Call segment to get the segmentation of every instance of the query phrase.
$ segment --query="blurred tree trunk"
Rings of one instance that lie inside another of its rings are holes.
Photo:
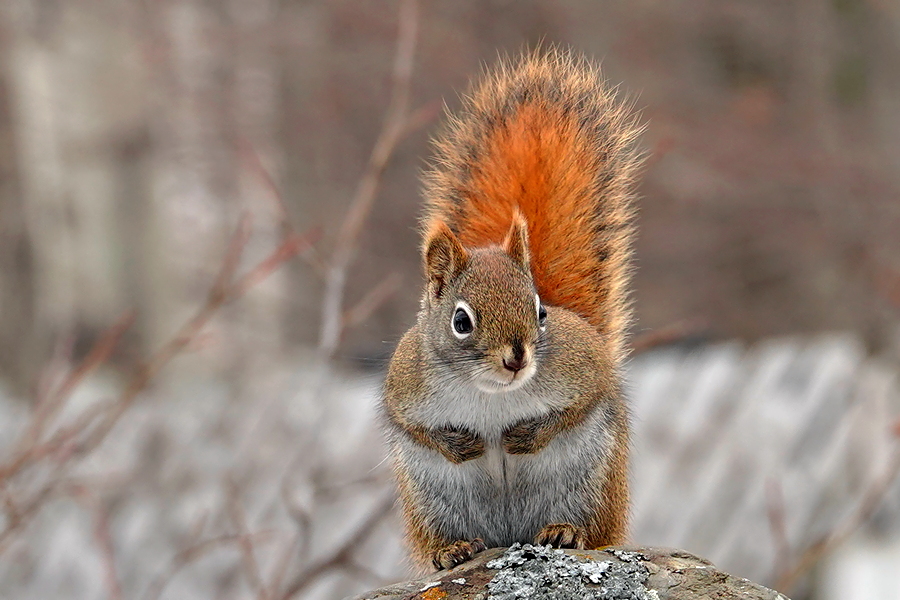
[[[26,229],[23,203],[16,159],[16,135],[9,59],[13,41],[11,32],[6,22],[0,22],[0,373],[13,387],[17,394],[23,394],[36,375],[35,358],[38,348],[37,340],[33,333],[35,322],[33,311],[34,305],[34,291],[32,249]]]
[[[34,283],[33,295],[23,294],[18,302],[31,305],[29,369],[34,370],[44,362],[49,348],[60,340],[73,340],[76,355],[125,308],[124,248],[129,243],[116,216],[121,205],[134,199],[116,186],[119,164],[115,150],[122,140],[141,130],[145,106],[142,100],[141,70],[136,62],[135,47],[127,29],[108,26],[128,15],[113,5],[88,6],[34,1],[19,3],[1,13],[14,34],[9,45],[18,166],[27,243],[32,249],[31,273]]]
[[[73,229],[74,217],[66,197],[53,62],[57,55],[51,47],[56,11],[36,2],[18,4],[18,12],[9,7],[4,11],[8,31],[14,32],[10,39],[8,57],[11,88],[11,119],[16,125],[15,148],[21,195],[19,205],[22,210],[25,238],[22,243],[31,249],[31,263],[32,295],[26,294],[19,298],[22,316],[30,315],[31,327],[26,336],[36,355],[27,358],[39,359],[17,375],[27,379],[33,376],[40,364],[40,355],[46,354],[52,342],[63,333],[73,331],[75,316],[75,291],[76,267]],[[9,339],[10,348],[18,348],[21,344]]]

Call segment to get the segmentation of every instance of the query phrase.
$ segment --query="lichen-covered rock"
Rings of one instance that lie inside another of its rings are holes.
[[[549,547],[516,544],[499,557],[484,564],[489,569],[498,571],[487,585],[489,600],[515,600],[524,598],[542,600],[655,600],[645,586],[650,573],[640,562],[637,554],[632,553],[622,562],[607,560],[599,561],[582,559]]]
[[[425,579],[394,585],[359,596],[354,600],[683,600],[702,598],[760,600],[787,600],[783,595],[748,581],[717,570],[710,562],[682,551],[653,548],[614,547],[601,550],[556,550],[549,547],[516,544],[507,549],[497,548],[480,553],[476,558],[449,571],[442,571]]]

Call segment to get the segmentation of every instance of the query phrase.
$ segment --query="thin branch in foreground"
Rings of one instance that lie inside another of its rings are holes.
[[[254,174],[261,180],[275,204],[283,239],[288,239],[296,235],[296,230],[291,220],[287,205],[281,192],[270,172],[264,165],[259,154],[250,142],[246,140],[242,140],[239,146],[241,156]],[[314,245],[310,244],[299,252],[299,256],[305,260],[319,276],[324,276],[325,266],[320,256],[316,253]],[[318,231],[313,235],[318,239]]]
[[[228,281],[220,275],[210,292],[206,302],[195,315],[136,372],[117,402],[96,433],[88,438],[79,449],[79,453],[83,453],[96,447],[136,398],[158,374],[160,370],[185,349],[199,334],[217,312],[225,305],[243,296],[251,286],[258,283],[300,250],[309,241],[300,236],[285,241],[268,256],[236,282]],[[221,270],[222,273],[234,272],[229,257],[242,254],[248,238],[240,225],[234,235]],[[228,282],[220,286],[221,281]]]
[[[895,439],[895,448],[885,471],[871,483],[864,493],[859,507],[840,524],[833,529],[828,535],[809,546],[794,561],[785,563],[785,567],[776,579],[775,589],[788,591],[823,558],[844,542],[865,523],[870,520],[900,475],[900,447]],[[892,425],[891,434],[900,439],[900,420]]]
[[[345,330],[364,322],[398,290],[402,281],[402,277],[398,272],[393,272],[368,291],[365,296],[345,313],[342,323],[342,328]]]
[[[57,489],[74,460],[88,454],[101,444],[122,416],[156,376],[173,358],[187,349],[221,307],[239,298],[307,244],[309,239],[297,235],[285,241],[266,258],[235,282],[234,277],[249,236],[249,219],[244,216],[233,235],[218,275],[203,306],[148,360],[137,368],[117,399],[112,402],[95,404],[76,416],[71,423],[59,428],[45,443],[36,438],[0,466],[0,483],[7,484],[10,478],[31,467],[47,464],[47,459],[53,459],[51,472],[43,486],[26,501],[18,504],[8,495],[5,504],[7,516],[6,526],[0,533],[0,554],[5,550],[13,533],[28,523]],[[33,418],[38,423],[31,428],[40,432],[47,414],[60,411],[78,382],[108,359],[115,345],[134,320],[133,316],[126,315],[101,337],[87,356],[51,398],[51,408],[36,413]]]
[[[395,500],[392,494],[384,498],[347,539],[341,546],[327,556],[315,562],[296,575],[283,593],[279,596],[279,600],[288,600],[294,597],[313,583],[321,576],[332,569],[346,566],[353,563],[352,554],[373,532],[378,525],[392,512]]]
[[[120,600],[124,598],[116,565],[115,551],[109,524],[108,514],[101,500],[84,485],[71,485],[68,491],[70,495],[83,504],[94,515],[94,535],[104,566],[104,578],[109,596],[111,600]]]
[[[136,317],[135,311],[128,311],[103,333],[77,367],[70,372],[56,389],[48,394],[38,405],[33,414],[30,426],[16,445],[17,450],[13,453],[15,457],[0,467],[0,482],[15,475],[33,459],[40,448],[39,441],[47,424],[61,409],[65,402],[82,381],[107,361],[125,333],[134,324]]]
[[[228,481],[226,485],[227,495],[227,512],[239,538],[238,544],[241,554],[241,563],[244,574],[248,582],[260,600],[266,600],[269,596],[256,558],[252,539],[248,535],[245,511],[239,497],[239,491],[234,481]]]
[[[143,596],[145,600],[157,600],[165,589],[178,573],[192,563],[218,548],[244,543],[244,538],[248,538],[251,543],[256,544],[264,541],[272,537],[274,532],[266,530],[254,533],[244,534],[226,534],[202,541],[184,548],[173,557],[168,567],[162,572],[150,583]]]
[[[391,97],[382,128],[372,151],[366,168],[358,184],[348,212],[338,233],[334,252],[327,269],[322,307],[322,322],[318,347],[325,357],[331,357],[337,349],[343,330],[344,295],[348,268],[354,255],[358,238],[370,213],[377,195],[383,173],[401,138],[408,132],[410,87],[418,32],[418,0],[403,0],[400,7],[398,36],[393,68]]]

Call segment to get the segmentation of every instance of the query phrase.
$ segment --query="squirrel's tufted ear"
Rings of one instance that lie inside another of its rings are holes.
[[[517,210],[515,210],[511,227],[503,243],[503,248],[510,258],[525,270],[528,271],[530,267],[530,254],[528,244],[528,231],[527,224],[523,215]]]
[[[469,258],[468,254],[458,239],[446,224],[439,221],[430,227],[425,237],[424,255],[425,271],[428,278],[429,292],[435,297],[440,297],[447,283],[457,276],[467,266]]]

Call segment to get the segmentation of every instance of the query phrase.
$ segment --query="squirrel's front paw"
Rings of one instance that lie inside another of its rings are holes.
[[[545,526],[536,536],[534,542],[537,545],[550,545],[556,548],[585,549],[585,533],[583,528],[574,525],[570,523],[553,523]]]
[[[473,558],[476,554],[486,549],[484,542],[480,538],[476,538],[471,541],[460,540],[446,546],[436,551],[432,555],[432,561],[434,565],[438,570],[445,569],[450,569]]]
[[[480,457],[484,452],[484,440],[479,436],[463,429],[447,428],[436,429],[433,434],[438,443],[441,453],[450,461],[457,464]]]
[[[528,454],[535,453],[542,449],[546,444],[541,441],[539,436],[542,420],[525,420],[511,427],[504,432],[502,438],[503,447],[506,452],[510,454]]]

